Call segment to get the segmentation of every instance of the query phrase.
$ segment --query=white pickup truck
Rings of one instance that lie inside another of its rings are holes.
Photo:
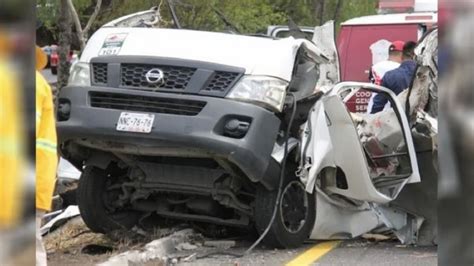
[[[154,26],[155,12],[151,10],[123,17],[104,25],[90,39],[79,61],[72,70],[69,84],[58,96],[57,125],[62,156],[82,171],[78,191],[78,203],[83,220],[93,231],[102,232],[145,225],[144,220],[154,217],[154,221],[169,222],[184,220],[197,225],[206,224],[250,230],[255,227],[260,234],[270,225],[264,240],[268,245],[278,247],[296,247],[308,238],[327,238],[355,236],[381,226],[397,230],[411,222],[405,213],[393,214],[387,204],[394,200],[406,184],[420,181],[411,131],[401,104],[394,95],[384,88],[362,83],[339,83],[339,70],[332,22],[316,28],[312,41],[290,37],[281,39],[179,29],[163,29]],[[362,142],[354,122],[370,121],[376,118],[357,119],[346,110],[341,95],[361,88],[387,94],[393,107],[380,122],[392,125],[391,131],[379,139],[366,127],[368,142]],[[337,227],[323,226],[334,222],[330,212],[317,210],[323,208],[336,210],[342,206],[359,214],[361,224],[354,230],[352,216],[342,217]],[[388,223],[389,217],[395,217],[397,222]]]

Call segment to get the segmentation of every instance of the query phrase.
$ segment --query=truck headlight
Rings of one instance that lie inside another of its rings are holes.
[[[286,89],[288,85],[288,82],[277,78],[266,76],[252,76],[244,76],[235,86],[227,96],[227,98],[249,102],[267,107],[274,111],[281,112],[283,107],[286,94]]]
[[[91,85],[90,74],[90,67],[88,63],[80,62],[76,62],[72,67],[70,72],[70,76],[68,81],[68,85],[73,86],[89,86]]]

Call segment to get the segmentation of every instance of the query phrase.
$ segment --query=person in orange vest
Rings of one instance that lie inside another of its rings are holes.
[[[58,161],[57,152],[57,139],[55,123],[53,98],[51,88],[39,71],[45,67],[47,63],[47,55],[36,45],[36,211],[36,265],[47,265],[47,259],[45,250],[40,232],[41,221],[43,216],[46,212],[51,210],[52,198],[56,180],[56,173]]]

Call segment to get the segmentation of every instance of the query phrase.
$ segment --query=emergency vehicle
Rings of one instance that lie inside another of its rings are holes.
[[[396,40],[409,41],[417,41],[429,30],[437,24],[437,1],[429,0],[380,0],[378,6],[378,14],[374,15],[355,18],[343,22],[337,39],[337,46],[339,55],[341,79],[343,81],[354,81],[367,82],[369,78],[370,69],[373,64],[388,58],[388,47],[389,43]],[[371,96],[371,92],[362,90],[347,100],[346,104],[352,112],[366,112],[368,103]],[[386,45],[376,45],[383,42]]]

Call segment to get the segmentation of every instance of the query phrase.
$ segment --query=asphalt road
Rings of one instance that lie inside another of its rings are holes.
[[[219,266],[236,265],[241,266],[250,265],[269,265],[274,266],[283,265],[292,266],[296,265],[300,266],[309,265],[319,266],[330,265],[346,265],[367,266],[371,265],[396,266],[424,266],[437,265],[437,254],[436,247],[411,247],[402,246],[395,242],[372,242],[365,240],[351,240],[342,242],[336,247],[323,254],[317,250],[319,246],[329,241],[323,241],[315,243],[308,243],[297,249],[279,250],[262,247],[258,247],[251,253],[243,257],[239,257],[223,254],[215,254],[211,253],[208,257],[200,258],[195,258],[208,254],[208,250],[202,248],[186,251],[177,252],[173,254],[168,254],[170,263],[172,258],[178,258],[177,265],[188,266],[198,265],[199,266],[215,265]],[[114,254],[90,255],[81,253],[81,246],[77,248],[48,254],[48,264],[53,266],[72,265],[92,265],[104,262]],[[226,252],[240,254],[244,252],[250,245],[250,242],[238,242],[236,247],[225,250]],[[161,261],[152,261],[143,264],[148,266],[161,265]],[[188,262],[184,262],[183,259],[190,256],[192,257]]]
[[[437,265],[437,247],[407,247],[395,242],[381,242],[377,243],[364,240],[354,240],[352,241],[345,241],[338,247],[332,250],[324,256],[317,260],[311,265],[356,265],[360,266],[367,265],[408,265],[412,266]]]
[[[330,241],[323,241],[312,243],[308,243],[298,249],[284,250],[272,250],[262,247],[258,248],[249,255],[241,258],[225,255],[220,255],[199,259],[186,263],[180,263],[177,265],[292,265],[355,265],[359,266],[372,265],[401,265],[420,266],[437,265],[437,252],[436,247],[417,247],[400,245],[399,243],[394,241],[386,242],[374,242],[360,239],[358,240],[349,240],[340,242],[337,246],[329,250],[325,254],[318,248]],[[230,249],[231,252],[243,252],[247,246],[245,245],[240,247]]]
[[[363,239],[336,241],[316,241],[308,242],[296,249],[277,250],[261,245],[257,246],[251,253],[244,256],[233,256],[243,254],[251,245],[257,236],[249,235],[237,235],[231,238],[223,239],[213,239],[213,241],[221,243],[220,247],[209,247],[204,240],[211,240],[197,233],[193,233],[189,240],[181,241],[171,240],[173,249],[160,256],[161,259],[152,260],[142,264],[148,266],[163,265],[163,258],[169,263],[185,266],[194,265],[270,265],[275,266],[282,265],[293,266],[316,265],[385,265],[420,266],[437,265],[437,252],[436,247],[417,247],[400,245],[398,241],[392,240],[376,242]],[[90,231],[79,217],[73,219],[46,236],[44,240],[48,255],[48,265],[54,266],[71,265],[93,265],[107,261],[111,258],[132,250],[139,252],[143,250],[148,241],[140,243],[133,243],[125,237],[122,241],[114,240],[99,233],[94,233]],[[106,246],[111,248],[112,252],[107,251],[95,253],[84,252],[82,248],[93,245]],[[227,243],[234,241],[234,245],[230,248],[224,247],[222,240]],[[186,249],[182,244],[188,245]]]

